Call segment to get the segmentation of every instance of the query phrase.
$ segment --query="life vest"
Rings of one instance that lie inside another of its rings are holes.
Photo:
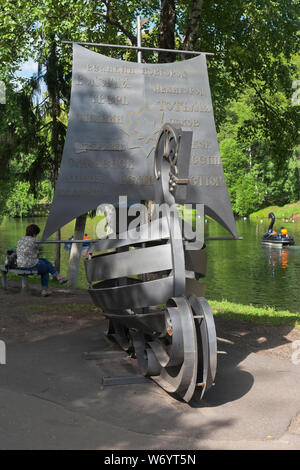
[[[282,235],[286,236],[288,233],[287,229],[286,228],[282,228],[281,231],[281,235]]]

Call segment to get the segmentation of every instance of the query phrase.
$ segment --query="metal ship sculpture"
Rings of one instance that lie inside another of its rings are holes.
[[[91,241],[88,258],[85,263],[90,295],[108,321],[108,335],[114,338],[123,349],[136,358],[142,374],[151,378],[168,392],[176,394],[188,402],[199,389],[201,398],[214,382],[217,362],[216,333],[212,313],[204,296],[205,285],[200,282],[206,271],[206,253],[204,237],[191,227],[183,233],[182,221],[174,207],[178,204],[201,204],[205,213],[216,220],[232,234],[231,238],[239,239],[225,182],[215,128],[205,55],[173,64],[144,64],[127,62],[106,57],[75,44],[73,48],[73,71],[70,116],[61,167],[51,210],[43,236],[44,241],[60,227],[82,214],[104,203],[117,205],[120,196],[126,196],[129,207],[134,201],[153,200],[155,209],[149,222],[143,221],[137,226],[117,224],[115,235]]]

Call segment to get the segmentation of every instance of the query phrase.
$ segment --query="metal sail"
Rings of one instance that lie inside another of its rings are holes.
[[[44,241],[60,227],[82,214],[97,207],[100,203],[117,203],[119,196],[126,196],[131,200],[154,199],[154,150],[159,132],[163,124],[167,122],[183,129],[193,131],[193,137],[188,185],[185,199],[176,201],[180,203],[200,203],[205,205],[205,212],[221,224],[237,239],[238,236],[224,177],[216,133],[205,54],[185,61],[168,64],[141,64],[112,59],[75,44],[73,48],[73,67],[70,114],[66,139],[61,166],[51,209],[43,236]]]

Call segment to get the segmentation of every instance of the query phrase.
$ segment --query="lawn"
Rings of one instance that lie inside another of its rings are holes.
[[[269,306],[263,307],[259,307],[252,305],[245,305],[233,303],[226,300],[220,301],[210,300],[208,301],[213,313],[217,317],[223,317],[227,319],[235,319],[249,321],[256,323],[272,325],[277,325],[286,323],[293,324],[296,328],[300,328],[300,313],[295,313],[287,311],[281,311]]]
[[[270,212],[274,212],[276,218],[282,219],[287,218],[285,219],[290,219],[295,216],[300,214],[300,201],[297,201],[299,202],[288,204],[287,204],[281,207],[277,206],[270,206],[266,208],[260,210],[254,213],[250,214],[250,218],[267,218]]]

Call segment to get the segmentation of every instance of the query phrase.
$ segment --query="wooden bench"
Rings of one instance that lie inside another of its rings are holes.
[[[7,275],[8,273],[20,275],[22,279],[22,291],[26,291],[28,288],[28,276],[38,274],[38,270],[25,270],[17,268],[11,268],[7,269],[5,265],[0,265],[0,270],[2,274],[2,285],[3,289],[7,289]]]

